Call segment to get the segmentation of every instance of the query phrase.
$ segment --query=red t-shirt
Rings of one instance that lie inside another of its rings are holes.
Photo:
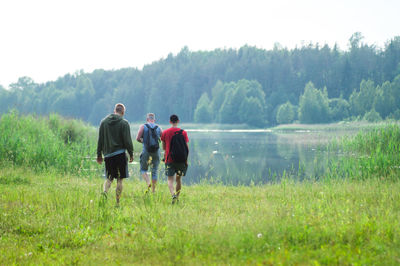
[[[165,154],[165,163],[170,163],[172,162],[172,158],[169,157],[170,146],[171,140],[175,132],[176,132],[182,129],[178,128],[176,128],[172,127],[162,132],[161,139],[166,145]],[[188,144],[189,141],[186,131],[183,131],[182,134]]]

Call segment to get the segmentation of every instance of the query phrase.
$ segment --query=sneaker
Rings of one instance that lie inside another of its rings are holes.
[[[175,204],[176,203],[178,199],[176,195],[174,194],[172,197],[172,204]]]
[[[149,193],[151,189],[151,185],[152,184],[148,185],[147,190],[146,189],[145,194],[149,194]]]

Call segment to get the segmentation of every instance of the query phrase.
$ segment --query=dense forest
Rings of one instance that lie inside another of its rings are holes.
[[[290,50],[277,44],[272,50],[266,50],[255,47],[245,46],[238,49],[218,49],[211,51],[190,51],[186,46],[176,55],[170,54],[166,57],[143,67],[143,69],[127,68],[116,70],[96,70],[90,73],[79,71],[39,85],[28,77],[22,77],[6,89],[0,86],[0,114],[14,108],[23,113],[34,113],[42,115],[57,113],[67,117],[78,118],[97,125],[104,116],[111,112],[115,102],[123,102],[127,108],[126,118],[131,122],[143,121],[147,112],[155,112],[159,123],[166,123],[170,114],[177,113],[183,122],[220,123],[245,123],[258,128],[297,121],[304,123],[323,123],[344,120],[365,119],[371,121],[388,118],[400,119],[400,36],[387,41],[384,47],[380,48],[363,42],[362,33],[354,33],[349,40],[348,50],[342,50],[335,46],[312,44],[303,45]]]

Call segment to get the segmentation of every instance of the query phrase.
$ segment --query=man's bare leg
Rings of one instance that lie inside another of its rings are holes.
[[[103,186],[103,193],[108,193],[109,188],[110,189],[112,182],[113,181],[107,178],[106,179]]]
[[[181,185],[182,187],[181,182],[181,177],[180,175],[176,175],[176,195],[178,198],[181,190]]]
[[[151,184],[150,179],[149,181],[149,177],[147,173],[148,172],[144,172],[143,174],[142,172],[142,176],[144,180],[145,180],[147,185],[147,189],[146,192],[148,192],[150,188]]]
[[[152,192],[155,193],[155,189],[157,181],[158,180],[152,180]]]
[[[172,197],[174,194],[174,176],[168,176],[168,187],[170,191]]]
[[[119,205],[120,199],[122,192],[123,187],[122,182],[123,179],[122,178],[118,178],[117,180],[116,195],[116,201],[117,205]]]

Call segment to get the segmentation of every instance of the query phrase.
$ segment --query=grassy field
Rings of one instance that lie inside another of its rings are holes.
[[[353,137],[339,140],[331,145],[331,149],[339,150],[340,156],[335,156],[329,161],[327,169],[322,178],[300,182],[285,178],[278,183],[256,186],[234,186],[212,185],[205,183],[189,186],[184,186],[179,204],[171,205],[169,192],[165,183],[161,182],[155,195],[144,195],[145,182],[133,177],[125,181],[120,208],[115,207],[115,183],[106,201],[101,196],[102,179],[97,176],[102,167],[92,162],[95,152],[96,130],[80,121],[66,120],[54,114],[48,117],[20,116],[14,111],[0,118],[0,265],[25,264],[72,264],[87,265],[110,264],[155,264],[159,265],[194,264],[211,264],[324,265],[363,265],[367,264],[394,265],[400,264],[400,130],[399,124],[383,125],[372,128]],[[141,151],[136,142],[135,152]]]
[[[114,192],[104,202],[100,196],[101,178],[81,178],[69,175],[39,174],[21,168],[11,169],[3,168],[0,175],[0,264],[130,264],[257,264],[377,264],[384,265],[400,263],[400,183],[372,179],[364,181],[337,181],[295,183],[288,181],[272,185],[245,187],[213,186],[204,184],[184,187],[180,202],[172,206],[166,184],[161,184],[156,194],[147,196],[143,192],[145,183],[134,180],[125,182],[120,209],[114,207]]]

